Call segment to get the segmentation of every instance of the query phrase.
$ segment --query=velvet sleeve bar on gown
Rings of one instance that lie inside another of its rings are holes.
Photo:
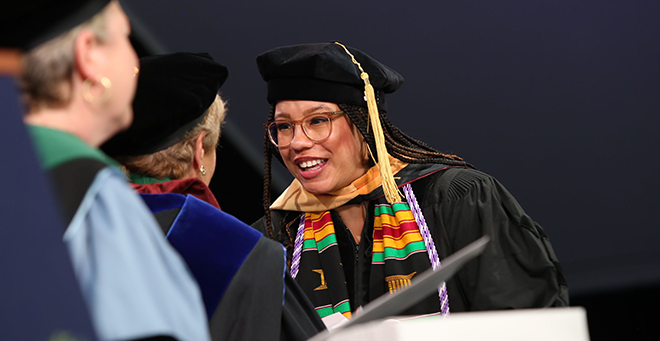
[[[492,238],[484,253],[476,260],[469,263],[447,284],[452,311],[465,311],[562,306],[568,305],[568,290],[557,259],[546,235],[541,227],[528,216],[510,193],[497,180],[482,172],[466,169],[449,169],[428,187],[422,206],[434,238],[442,247],[437,248],[442,259],[485,234]]]

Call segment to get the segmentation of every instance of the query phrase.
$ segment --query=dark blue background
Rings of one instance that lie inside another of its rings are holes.
[[[214,1],[134,0],[123,2],[143,43],[150,51],[169,52],[179,51],[208,52],[230,69],[230,76],[222,91],[230,107],[212,188],[224,209],[248,222],[259,218],[260,212],[263,123],[268,111],[263,83],[253,61],[259,53],[281,45],[338,40],[364,51],[400,72],[407,79],[403,87],[388,98],[391,120],[409,134],[445,152],[456,153],[503,182],[525,208],[546,230],[565,269],[573,303],[588,307],[592,339],[645,339],[655,327],[660,299],[660,255],[658,223],[660,161],[658,157],[660,117],[660,1],[587,0],[521,1],[374,1]],[[14,312],[8,303],[24,306],[14,295],[73,287],[70,269],[58,264],[59,271],[33,270],[53,279],[45,283],[30,279],[29,263],[43,267],[53,263],[29,255],[41,250],[58,255],[51,261],[63,265],[63,247],[48,247],[60,235],[54,230],[50,235],[28,230],[19,236],[12,234],[22,226],[52,225],[57,221],[51,208],[31,216],[8,203],[28,178],[36,189],[45,188],[46,181],[38,172],[19,119],[9,120],[0,129],[4,143],[0,179],[5,179],[3,215],[13,213],[3,224],[3,289],[2,316],[30,319],[26,312]],[[80,302],[72,292],[48,299],[35,297],[29,304],[41,303],[57,312],[62,300]],[[23,209],[52,204],[47,194],[24,197]],[[4,85],[0,92],[5,116],[18,115],[17,105],[7,106],[9,93]],[[281,190],[291,178],[280,167],[275,186]],[[44,333],[57,324],[34,321]],[[30,283],[21,289],[18,279],[25,275]],[[25,260],[25,267],[18,267],[12,259]],[[87,331],[84,323],[69,329]],[[20,239],[33,234],[44,239]]]
[[[230,108],[224,132],[250,149],[244,152],[258,169],[262,169],[262,124],[266,118],[265,84],[260,78],[254,60],[259,53],[281,45],[338,40],[362,50],[400,72],[406,79],[404,86],[388,98],[391,120],[407,133],[443,151],[458,154],[504,183],[533,218],[544,226],[565,269],[572,295],[587,294],[612,289],[660,283],[660,252],[657,214],[660,166],[658,159],[660,116],[660,4],[656,1],[343,1],[235,1],[157,1],[143,0],[124,3],[136,24],[144,27],[161,51],[207,51],[230,69],[230,75],[222,90]],[[237,199],[258,207],[259,190],[247,193],[221,192],[246,175],[244,167],[220,158],[217,164],[224,176],[214,178],[214,189],[221,203]],[[232,207],[231,212],[246,220],[250,218]]]

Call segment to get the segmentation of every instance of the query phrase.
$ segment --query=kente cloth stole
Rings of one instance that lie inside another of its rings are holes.
[[[434,243],[410,185],[405,185],[404,189],[408,202],[375,205],[371,278],[373,284],[380,282],[385,287],[383,291],[393,293],[402,288],[409,286],[413,277],[431,267],[438,270],[441,266]],[[305,213],[301,218],[294,246],[291,274],[295,279],[299,275],[301,261],[304,260],[306,273],[297,280],[307,294],[322,318],[338,311],[349,319],[351,315],[350,303],[333,223],[330,211],[317,213]],[[438,289],[440,301],[439,309],[442,315],[450,314],[445,283]]]
[[[292,262],[292,276],[296,278],[300,266],[301,254],[305,254],[306,269],[310,269],[316,274],[308,273],[299,278],[299,283],[314,305],[318,314],[323,317],[339,312],[348,318],[352,316],[344,272],[341,263],[341,259],[330,211],[318,213],[305,213],[301,219],[301,223],[298,230],[295,248],[298,255]]]

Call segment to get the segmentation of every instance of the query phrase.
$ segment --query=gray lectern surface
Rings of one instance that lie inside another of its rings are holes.
[[[395,320],[375,321],[354,328],[344,329],[337,333],[331,333],[327,341],[359,341],[368,340],[391,341],[508,341],[590,341],[585,308],[578,307],[566,307],[556,308],[478,312],[464,312],[453,314],[446,318],[438,316],[400,321]]]
[[[0,189],[0,230],[2,234],[0,240],[0,340],[45,340],[90,341],[96,338],[69,261],[67,251],[62,241],[63,227],[51,193],[46,174],[41,171],[24,125],[15,84],[12,78],[0,75]]]
[[[331,332],[327,330],[316,335],[309,341],[317,341],[328,340],[331,335],[335,335],[341,331],[368,322],[398,314],[426,297],[437,289],[442,282],[446,281],[467,262],[479,256],[484,250],[490,239],[488,236],[484,236],[442,260],[442,268],[436,271],[431,269],[426,271],[415,278],[412,282],[410,286],[393,294],[387,294],[382,296],[365,306],[361,313],[354,315],[350,322],[344,324],[338,327]]]

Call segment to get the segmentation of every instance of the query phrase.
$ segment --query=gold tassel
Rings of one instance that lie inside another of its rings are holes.
[[[375,91],[369,80],[369,75],[363,69],[360,64],[348,50],[345,46],[338,42],[334,43],[342,47],[351,58],[353,63],[358,67],[361,72],[360,78],[365,82],[365,92],[370,121],[373,131],[378,158],[376,163],[381,174],[382,186],[386,200],[391,204],[397,202],[401,202],[401,196],[397,186],[392,172],[388,153],[386,148],[384,135],[379,116],[377,104],[375,97]]]

